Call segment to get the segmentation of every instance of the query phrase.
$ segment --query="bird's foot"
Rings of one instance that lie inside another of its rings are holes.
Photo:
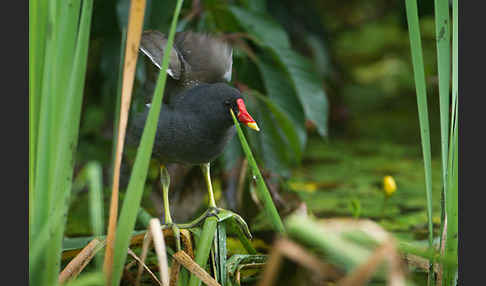
[[[203,214],[194,220],[188,223],[184,224],[179,224],[178,227],[181,228],[192,228],[197,226],[203,222],[208,217],[213,216],[217,218],[219,223],[229,219],[233,218],[235,221],[243,231],[243,232],[249,239],[253,238],[247,224],[240,215],[228,210],[216,207],[209,207]]]
[[[180,232],[180,228],[177,224],[170,222],[165,224],[161,227],[164,229],[171,229],[173,233],[175,240],[177,252],[178,251],[182,250],[181,245]]]

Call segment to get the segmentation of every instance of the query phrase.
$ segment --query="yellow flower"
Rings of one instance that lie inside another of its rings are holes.
[[[385,176],[383,180],[383,189],[387,197],[391,196],[395,192],[397,188],[396,183],[393,177],[391,176]]]
[[[317,189],[317,185],[315,183],[309,182],[290,182],[289,185],[292,190],[297,191],[302,191],[310,193],[314,193]]]

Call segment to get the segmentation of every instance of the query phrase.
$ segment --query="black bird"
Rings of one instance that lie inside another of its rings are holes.
[[[167,71],[168,75],[152,155],[161,161],[161,179],[164,197],[165,223],[174,227],[169,211],[168,194],[170,179],[165,164],[170,163],[178,163],[194,165],[200,165],[207,185],[209,196],[209,208],[216,208],[210,177],[210,162],[220,155],[228,142],[236,132],[230,109],[234,112],[240,122],[255,130],[259,131],[257,124],[247,111],[241,93],[224,82],[231,80],[232,62],[232,48],[226,43],[208,35],[190,32],[176,33],[171,53],[169,65]],[[151,61],[160,70],[167,39],[164,34],[157,31],[145,31],[142,36],[140,49]],[[144,111],[136,115],[132,121],[128,136],[128,143],[137,144],[140,140],[148,113],[151,99],[151,95],[146,98],[146,106]]]

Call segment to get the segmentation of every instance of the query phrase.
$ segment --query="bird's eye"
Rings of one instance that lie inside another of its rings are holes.
[[[231,101],[229,100],[225,100],[224,103],[226,106],[230,106],[231,105]]]

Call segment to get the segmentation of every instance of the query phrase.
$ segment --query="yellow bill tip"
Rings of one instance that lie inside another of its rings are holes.
[[[250,122],[245,124],[252,129],[257,130],[255,131],[260,131],[260,130],[257,124],[255,123],[257,122]]]

